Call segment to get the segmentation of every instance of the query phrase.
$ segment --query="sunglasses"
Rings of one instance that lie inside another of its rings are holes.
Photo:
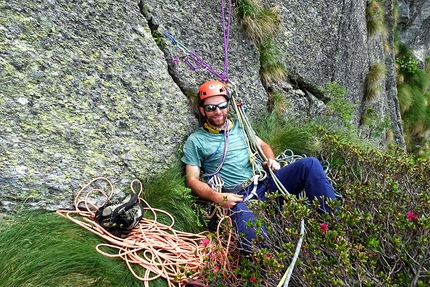
[[[215,111],[217,107],[221,110],[222,110],[228,107],[228,102],[226,101],[224,102],[222,102],[218,104],[217,105],[213,104],[204,105],[203,107],[206,112],[211,112]]]

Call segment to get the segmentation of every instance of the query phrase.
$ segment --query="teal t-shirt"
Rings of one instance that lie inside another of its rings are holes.
[[[197,131],[191,134],[184,145],[182,161],[186,164],[200,167],[203,172],[209,174],[215,172],[219,165],[224,151],[225,139],[224,133],[211,133],[200,127]],[[231,186],[242,182],[252,177],[252,169],[249,158],[249,152],[242,128],[237,119],[233,119],[234,123],[233,128],[229,131],[228,140],[228,149],[224,163],[219,173],[221,177],[224,181],[226,186]]]

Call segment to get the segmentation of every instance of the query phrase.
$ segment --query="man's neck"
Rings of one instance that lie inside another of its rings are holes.
[[[233,122],[232,122],[228,119],[227,118],[222,128],[216,127],[212,125],[207,122],[205,122],[203,126],[206,131],[213,133],[222,133],[226,131],[226,130],[230,130],[233,126]]]

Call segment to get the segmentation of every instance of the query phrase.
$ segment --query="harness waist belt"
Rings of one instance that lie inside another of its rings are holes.
[[[222,188],[222,192],[231,193],[235,193],[235,194],[239,193],[244,190],[248,188],[252,183],[251,179],[249,179],[241,183],[231,186]]]

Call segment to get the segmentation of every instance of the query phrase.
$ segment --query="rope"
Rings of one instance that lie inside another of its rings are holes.
[[[268,158],[264,154],[261,147],[258,143],[257,137],[252,127],[244,109],[245,107],[242,102],[236,103],[235,97],[237,93],[235,88],[233,88],[232,97],[232,104],[234,108],[241,126],[243,127],[244,133],[250,154],[250,161],[253,168],[254,175],[260,175],[260,180],[264,180],[266,173],[264,169],[262,169],[262,163],[268,161]],[[279,191],[284,195],[288,195],[289,193],[271,169],[268,169],[270,175],[274,181]]]
[[[180,49],[185,55],[181,57],[176,57],[172,59],[172,63],[177,63],[182,60],[191,70],[195,71],[199,69],[204,69],[208,70],[211,74],[217,77],[227,84],[228,80],[228,45],[230,30],[231,21],[232,1],[228,0],[228,5],[227,14],[225,11],[225,4],[224,0],[222,0],[221,7],[222,5],[222,25],[223,29],[224,53],[224,70],[220,73],[216,72],[213,68],[202,59],[184,45],[178,41],[170,34],[166,31],[163,32],[164,35],[170,39],[172,43]]]
[[[216,153],[218,150],[223,141],[224,141],[224,146],[223,153],[220,159],[220,163],[217,168],[213,173],[206,173],[202,176],[209,177],[210,177],[218,174],[222,167],[224,163],[228,149],[229,130],[230,122],[228,119],[225,124],[225,131],[224,131],[222,139],[220,141],[219,145],[216,150],[212,155],[206,162],[205,165],[209,164],[208,163]]]
[[[99,205],[97,202],[104,201],[110,201],[113,194],[113,186],[107,178],[99,177],[92,180],[79,191],[74,200],[74,210],[58,210],[57,213],[106,240],[109,243],[102,243],[96,246],[96,250],[107,257],[118,257],[123,259],[133,275],[139,280],[143,281],[145,287],[149,286],[149,282],[160,277],[166,279],[169,287],[179,286],[189,279],[197,279],[205,259],[212,253],[216,254],[218,262],[222,262],[224,268],[230,268],[228,257],[228,247],[223,250],[217,252],[208,232],[204,232],[197,234],[182,232],[174,229],[174,218],[165,211],[153,208],[140,196],[142,192],[142,183],[138,180],[132,180],[131,189],[134,194],[133,184],[138,183],[140,187],[139,193],[139,201],[145,205],[145,214],[149,211],[154,219],[143,218],[130,232],[125,238],[116,237],[105,230],[94,221],[95,213]],[[157,222],[158,213],[168,217],[172,223],[167,225]],[[102,189],[89,187],[95,183],[106,182],[107,193]],[[134,265],[144,268],[144,275],[137,275]],[[231,238],[228,239],[228,246],[234,246]],[[118,254],[112,254],[109,249],[116,249]]]

